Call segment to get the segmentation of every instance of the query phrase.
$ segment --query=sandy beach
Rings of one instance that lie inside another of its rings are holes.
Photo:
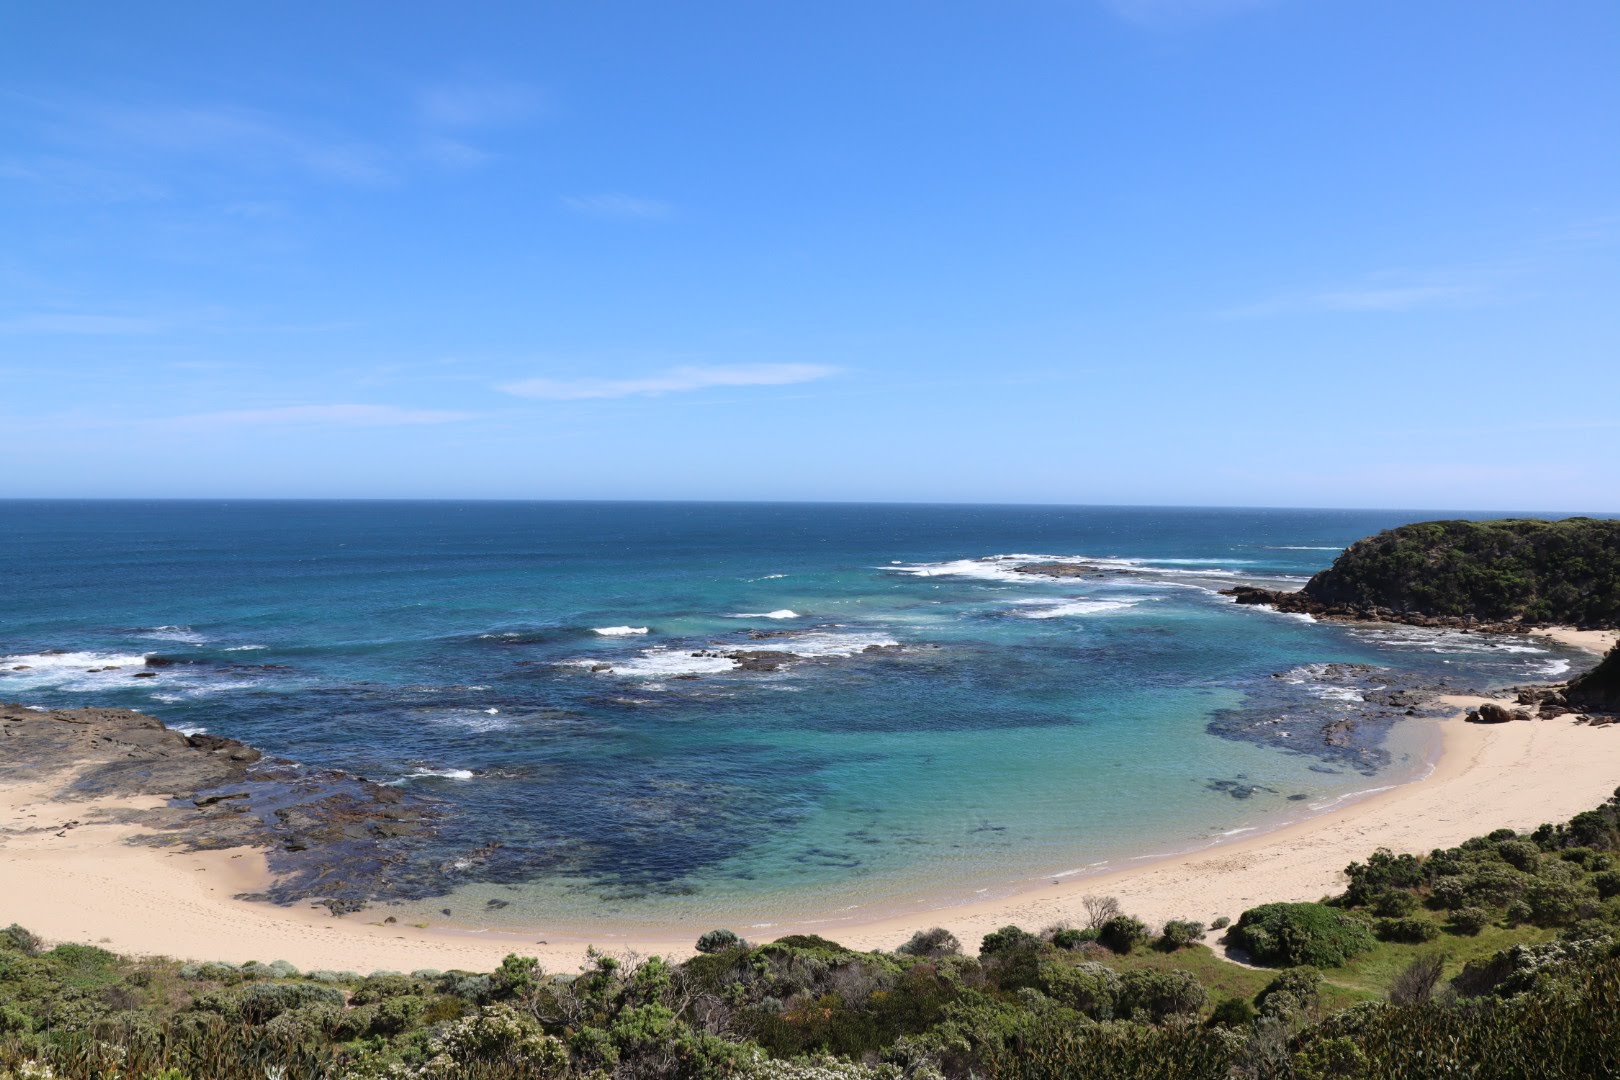
[[[1177,916],[1208,921],[1268,901],[1317,899],[1342,888],[1344,866],[1380,847],[1423,853],[1499,827],[1529,828],[1594,807],[1620,787],[1620,725],[1589,727],[1570,718],[1494,725],[1467,725],[1461,715],[1475,701],[1454,697],[1455,714],[1432,723],[1439,751],[1433,770],[1424,779],[1372,793],[1277,829],[1185,854],[1144,860],[1133,868],[1052,881],[1010,897],[941,909],[919,903],[915,914],[825,920],[776,928],[772,933],[817,932],[856,948],[894,948],[918,928],[943,925],[972,947],[985,933],[1012,922],[1030,929],[1083,918],[1082,897],[1102,893],[1118,896],[1126,910],[1153,924]],[[690,955],[694,935],[685,930],[626,939],[605,926],[578,933],[512,934],[385,925],[386,907],[340,918],[306,907],[283,908],[233,899],[261,884],[267,873],[264,857],[251,849],[182,854],[128,842],[139,829],[108,819],[115,810],[140,805],[139,800],[53,801],[51,784],[32,782],[0,787],[0,922],[18,922],[51,940],[94,943],[126,953],[237,961],[285,959],[304,969],[409,970],[423,968],[488,970],[510,951],[537,956],[553,971],[574,971],[592,944],[614,951]],[[1543,635],[1597,653],[1615,643],[1613,632],[1554,630]]]

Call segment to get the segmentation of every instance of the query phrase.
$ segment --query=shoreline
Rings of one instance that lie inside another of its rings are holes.
[[[919,928],[944,925],[971,949],[984,934],[1012,922],[1031,930],[1083,918],[1082,897],[1100,893],[1118,896],[1126,911],[1153,924],[1172,918],[1233,918],[1259,902],[1318,899],[1343,887],[1343,867],[1381,847],[1423,853],[1502,826],[1523,829],[1568,818],[1605,800],[1620,783],[1620,735],[1562,718],[1495,725],[1465,724],[1462,713],[1485,698],[1445,698],[1454,714],[1429,723],[1438,753],[1422,778],[1349,796],[1307,818],[1186,851],[1135,857],[1137,865],[1063,876],[996,898],[941,908],[921,899],[914,913],[837,915],[770,927],[773,936],[817,932],[857,949],[893,949]],[[113,819],[129,810],[151,809],[168,801],[157,797],[56,801],[48,796],[54,780],[0,785],[0,922],[18,922],[50,940],[99,944],[121,952],[203,960],[285,959],[303,969],[406,970],[422,968],[490,970],[510,951],[535,956],[552,971],[570,971],[584,961],[587,945],[677,958],[691,955],[698,929],[672,927],[626,933],[608,924],[529,933],[385,924],[386,906],[338,919],[312,907],[281,907],[234,898],[262,887],[269,873],[263,852],[241,848],[194,852],[166,851],[127,842],[150,829]],[[1598,654],[1614,643],[1616,633],[1555,628],[1532,633]]]

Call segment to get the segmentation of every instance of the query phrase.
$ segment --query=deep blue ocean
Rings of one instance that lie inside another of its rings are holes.
[[[1420,720],[1394,724],[1353,757],[1324,755],[1303,739],[1222,736],[1211,721],[1355,711],[1359,692],[1314,678],[1324,662],[1368,663],[1395,674],[1491,686],[1559,675],[1576,657],[1542,642],[1400,628],[1348,628],[1236,605],[1216,591],[1239,582],[1297,586],[1355,539],[1399,523],[1442,515],[1407,512],[786,504],[0,501],[0,698],[37,706],[115,705],[142,709],[175,726],[227,734],[304,764],[341,768],[451,802],[445,852],[498,840],[498,857],[468,880],[458,911],[496,894],[512,902],[498,919],[669,921],[722,913],[739,928],[817,913],[965,898],[1139,856],[1185,848],[1306,814],[1420,771],[1428,735]],[[1015,564],[1052,558],[1100,561],[1111,573],[1100,580],[1048,580],[1013,571]],[[717,650],[785,650],[798,659],[774,671],[743,671]]]

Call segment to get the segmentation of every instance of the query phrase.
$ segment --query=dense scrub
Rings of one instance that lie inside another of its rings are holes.
[[[855,951],[819,937],[799,935],[756,947],[728,933],[705,935],[704,951],[683,963],[597,955],[576,975],[547,974],[533,960],[512,955],[495,972],[300,973],[284,963],[234,965],[127,959],[85,944],[48,947],[19,926],[0,930],[0,1080],[51,1076],[85,1080],[298,1080],[737,1077],[749,1080],[955,1080],[966,1077],[1239,1080],[1470,1076],[1576,1078],[1620,1075],[1620,797],[1598,808],[1523,836],[1507,829],[1420,857],[1380,851],[1348,868],[1350,889],[1323,904],[1269,904],[1243,913],[1229,935],[1261,961],[1296,965],[1265,973],[1224,962],[1198,941],[1200,927],[1177,919],[1154,933],[1104,898],[1092,898],[1089,925],[1032,931],[1011,925],[986,936],[973,958],[945,931],[921,932],[892,953]]]
[[[1473,616],[1485,620],[1602,627],[1620,626],[1620,521],[1583,518],[1556,520],[1433,521],[1400,526],[1355,543],[1305,586],[1304,595],[1321,604],[1439,616]]]

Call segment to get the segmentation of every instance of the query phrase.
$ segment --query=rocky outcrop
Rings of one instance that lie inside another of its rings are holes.
[[[1103,573],[1102,568],[1094,565],[1058,562],[1038,562],[1011,566],[1011,570],[1016,573],[1060,579],[1092,577]]]
[[[0,705],[0,776],[12,777],[48,775],[74,762],[85,763],[72,782],[69,793],[86,797],[118,794],[179,795],[239,782],[246,778],[249,766],[261,759],[260,752],[236,740],[205,734],[185,735],[168,728],[156,718],[126,709],[86,708],[44,712],[17,705]]]
[[[1237,586],[1220,591],[1241,605],[1265,605],[1282,612],[1309,614],[1319,619],[1360,622],[1385,622],[1441,629],[1458,629],[1486,633],[1520,633],[1535,626],[1518,620],[1490,620],[1471,615],[1455,616],[1436,615],[1399,610],[1387,607],[1325,602],[1305,591],[1279,591],[1250,586]]]
[[[1591,711],[1620,713],[1620,644],[1616,644],[1595,668],[1571,681],[1564,692],[1565,697],[1571,706]]]
[[[309,770],[287,761],[267,759],[258,750],[235,739],[204,733],[187,735],[166,727],[159,719],[131,710],[95,708],[44,711],[17,705],[0,705],[0,779],[45,781],[55,788],[52,797],[65,801],[123,796],[166,796],[169,802],[155,809],[127,808],[96,811],[106,820],[134,822],[148,829],[136,842],[194,850],[251,847],[265,850],[274,878],[266,891],[251,897],[285,903],[317,898],[335,914],[359,909],[372,899],[426,896],[448,891],[453,875],[436,871],[416,855],[435,834],[440,806],[395,787],[332,770]]]

